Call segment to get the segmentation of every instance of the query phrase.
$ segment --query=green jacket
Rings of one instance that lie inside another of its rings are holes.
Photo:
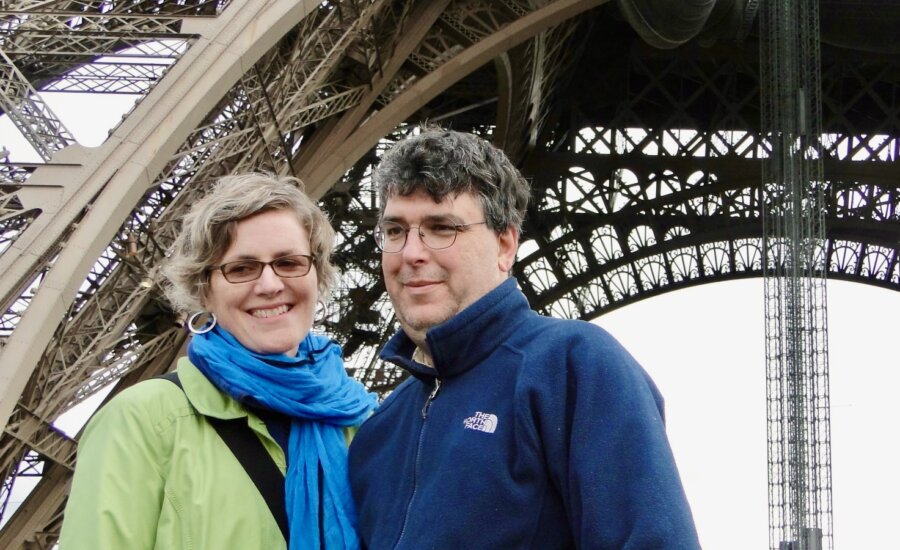
[[[219,549],[286,549],[286,542],[266,503],[242,467],[214,429],[200,414],[225,419],[245,417],[281,470],[286,471],[285,453],[269,434],[264,422],[242,405],[221,392],[185,358],[181,358],[177,370],[184,392],[168,380],[151,379],[124,390],[100,410],[89,423],[80,441],[72,488],[66,508],[60,540],[60,550]]]

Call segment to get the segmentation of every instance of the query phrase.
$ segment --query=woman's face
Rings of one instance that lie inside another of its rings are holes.
[[[317,296],[317,273],[314,265],[304,277],[282,278],[275,274],[271,266],[265,266],[259,279],[241,283],[229,283],[218,268],[210,273],[209,291],[205,305],[216,317],[219,324],[233,335],[246,348],[259,353],[280,353],[295,357],[300,343],[306,336],[312,325]],[[244,219],[237,224],[233,242],[216,265],[247,259],[268,262],[285,256],[301,254],[310,255],[309,236],[293,212],[286,210],[269,210]]]

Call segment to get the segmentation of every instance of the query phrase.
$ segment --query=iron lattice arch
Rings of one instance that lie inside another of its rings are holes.
[[[534,184],[515,275],[534,308],[553,315],[589,319],[622,305],[685,286],[762,275],[760,163],[770,149],[759,131],[758,48],[753,31],[754,3],[734,2],[735,17],[711,21],[678,47],[662,50],[644,43],[615,4],[597,0],[272,1],[262,5],[251,0],[172,2],[23,1],[0,4],[0,50],[5,56],[3,111],[18,118],[47,164],[0,164],[0,296],[0,369],[11,382],[2,399],[7,420],[0,441],[0,467],[5,481],[0,494],[0,547],[50,546],[58,535],[67,484],[74,466],[75,440],[52,426],[59,414],[114,382],[116,391],[168,369],[186,337],[161,294],[157,272],[187,207],[221,175],[253,169],[300,176],[331,217],[338,234],[335,261],[344,273],[324,328],[342,343],[352,374],[378,392],[390,390],[400,373],[378,362],[375,351],[395,327],[371,233],[379,207],[369,176],[382,151],[423,120],[478,133],[503,146]],[[825,172],[829,191],[826,253],[829,276],[900,290],[898,188],[898,56],[888,48],[893,27],[887,24],[868,33],[865,47],[853,48],[853,36],[822,34],[842,47],[822,46]],[[98,150],[80,148],[34,90],[75,90],[99,93],[140,93],[142,98]],[[41,479],[18,512],[10,517],[8,505],[17,482],[34,475]],[[823,19],[841,19],[825,2]]]
[[[644,298],[687,286],[763,275],[762,215],[765,196],[761,188],[760,167],[772,148],[759,132],[758,63],[730,49],[687,47],[663,54],[636,43],[617,77],[624,83],[614,109],[584,113],[585,103],[573,101],[569,124],[555,128],[543,150],[535,150],[526,158],[525,171],[534,177],[536,193],[517,267],[519,279],[533,306],[548,314],[586,319]],[[829,277],[900,290],[900,257],[898,253],[898,126],[897,81],[884,77],[897,62],[896,56],[848,58],[844,52],[826,48],[823,74],[824,134],[821,138],[826,184],[826,239],[824,253]]]
[[[745,141],[746,134],[701,136],[696,130],[669,130],[662,136],[653,136],[638,128],[621,129],[585,128],[577,134],[574,153],[543,153],[537,163],[551,172],[528,225],[527,235],[541,235],[522,244],[517,272],[532,304],[550,315],[590,319],[617,307],[678,288],[717,281],[762,276],[764,269],[760,227],[764,195],[758,182],[748,182],[746,176],[731,169],[742,160],[748,170],[759,162],[758,154],[765,144],[745,144],[745,155],[735,151],[734,142]],[[859,281],[894,289],[900,281],[900,266],[890,224],[883,224],[880,236],[877,220],[897,220],[897,189],[855,181],[829,181],[827,227],[829,237],[822,252],[827,259],[828,277]],[[635,171],[633,151],[648,148],[662,152],[658,138],[679,150],[672,158],[643,158]],[[699,156],[703,150],[714,152],[702,162],[684,164],[684,156]],[[845,162],[847,153],[833,146],[828,153]],[[718,155],[734,155],[726,167]],[[611,153],[624,148],[623,154]],[[652,164],[652,172],[643,171]]]

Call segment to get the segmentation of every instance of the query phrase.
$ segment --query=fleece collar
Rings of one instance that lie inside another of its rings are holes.
[[[442,379],[456,376],[479,364],[514,332],[516,328],[531,312],[526,298],[518,289],[515,279],[510,278],[447,321],[430,329],[426,334],[426,339],[434,364],[434,370],[411,359],[416,347],[402,329],[391,338],[380,355],[383,360],[396,364],[418,378],[432,379],[436,376]]]

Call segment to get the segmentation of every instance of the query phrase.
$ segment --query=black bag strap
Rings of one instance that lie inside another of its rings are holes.
[[[244,417],[228,420],[205,416],[206,420],[213,426],[245,470],[266,502],[286,541],[289,541],[289,530],[285,502],[284,476],[258,437],[246,423]],[[169,372],[159,377],[170,381],[183,390],[183,386],[176,372]]]

